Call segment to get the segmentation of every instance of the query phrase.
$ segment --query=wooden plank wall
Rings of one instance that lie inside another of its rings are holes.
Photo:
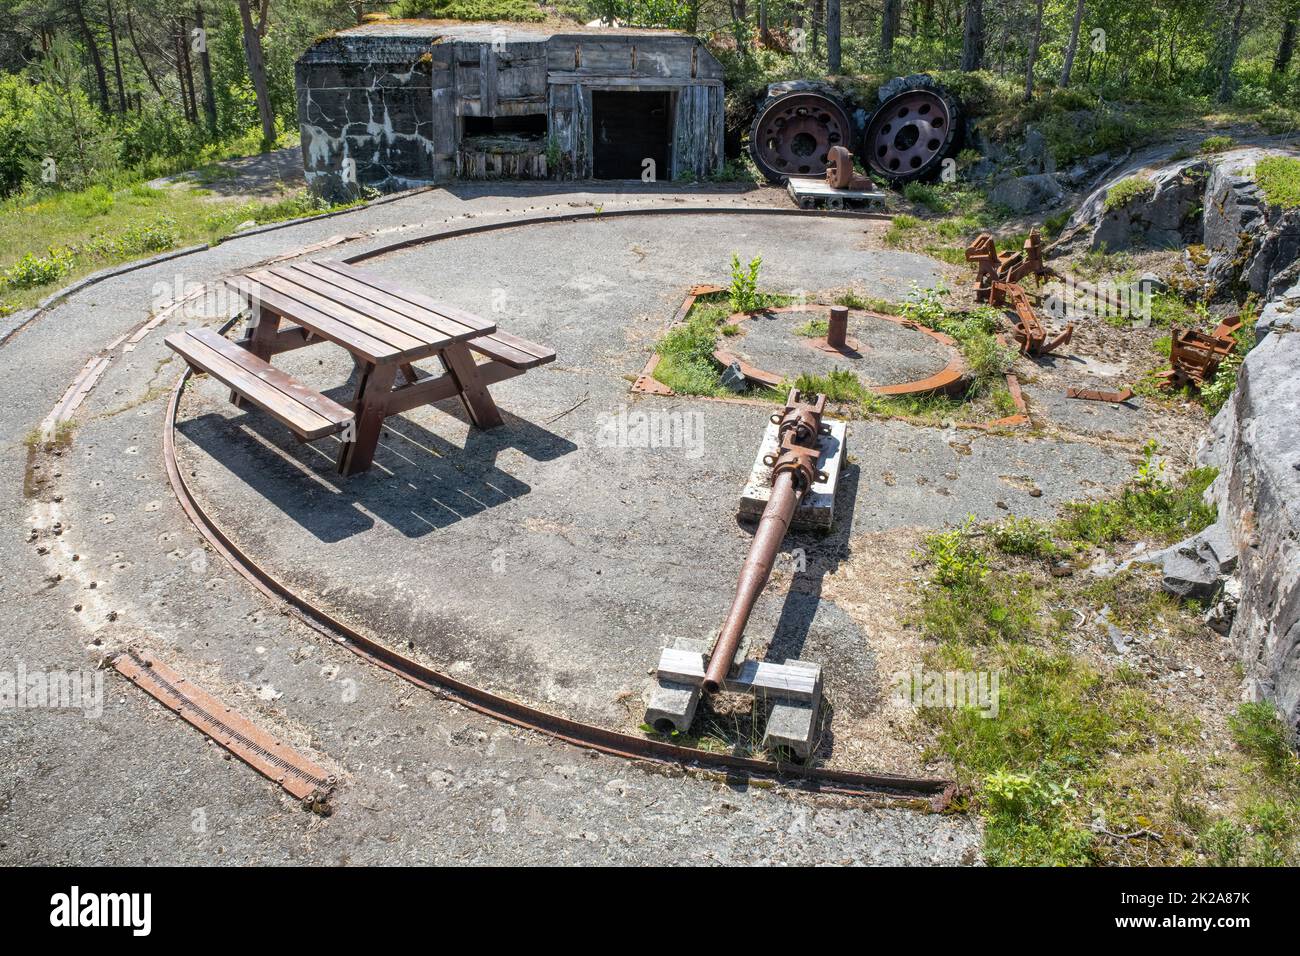
[[[687,171],[701,178],[719,170],[723,162],[724,108],[722,86],[693,85],[682,88],[676,98],[673,134],[673,173],[678,176]]]

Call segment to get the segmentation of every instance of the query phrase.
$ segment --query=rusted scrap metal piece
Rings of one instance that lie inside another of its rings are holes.
[[[327,800],[337,781],[327,771],[257,727],[232,709],[144,651],[129,648],[116,654],[110,661],[114,669],[191,725],[304,803],[305,807],[319,813],[328,813]]]
[[[982,233],[967,246],[965,253],[966,260],[975,264],[976,270],[975,288],[977,302],[987,302],[990,298],[993,282],[997,279],[999,259],[994,241],[990,233]]]
[[[1042,237],[1037,229],[1032,229],[1025,242],[1022,251],[1013,253],[998,253],[993,237],[988,233],[982,233],[968,245],[965,251],[966,260],[976,264],[976,301],[988,302],[993,298],[995,282],[1017,283],[1023,278],[1031,276],[1037,279],[1056,276],[1057,272],[1044,262]]]
[[[819,437],[825,429],[821,422],[827,398],[819,393],[811,403],[805,402],[797,389],[790,390],[784,410],[771,418],[778,424],[779,452],[766,462],[772,467],[772,490],[739,576],[737,591],[710,658],[703,684],[705,691],[716,692],[727,678],[753,607],[769,579],[778,550],[787,532],[795,510],[803,496],[818,478],[817,464],[820,454]]]
[[[1205,382],[1213,379],[1222,360],[1231,353],[1235,345],[1233,336],[1241,327],[1242,321],[1239,313],[1222,320],[1212,333],[1206,334],[1193,329],[1174,328],[1171,334],[1170,369],[1160,373],[1162,389],[1173,390],[1188,385],[1199,389]]]
[[[846,146],[835,146],[830,149],[828,156],[829,165],[826,170],[826,183],[834,189],[869,190],[874,188],[874,184],[870,178],[855,171],[853,153]]]
[[[1118,391],[1111,391],[1073,387],[1069,387],[1066,391],[1066,397],[1073,399],[1111,403],[1124,403],[1134,394],[1131,388],[1126,387]]]
[[[1022,354],[1031,355],[1047,354],[1068,343],[1072,338],[1073,324],[1067,324],[1065,330],[1049,340],[1047,332],[1036,314],[1020,280],[1032,275],[1036,280],[1057,274],[1043,261],[1043,245],[1041,236],[1035,228],[1026,240],[1022,251],[1014,253],[998,253],[992,235],[984,232],[969,244],[965,251],[967,261],[974,263],[976,268],[975,296],[977,300],[998,307],[1010,306],[1016,318],[1013,334]]]
[[[730,352],[719,348],[713,354],[714,359],[725,368],[736,366],[746,380],[756,385],[772,388],[780,386],[783,380],[781,376],[759,369]]]
[[[749,149],[756,166],[772,182],[781,183],[791,176],[821,176],[829,165],[831,147],[852,143],[853,127],[848,113],[834,96],[811,90],[787,92],[770,99],[761,107],[751,129]]]
[[[998,280],[993,285],[991,304],[1001,307],[1010,304],[1016,319],[1012,334],[1022,354],[1031,355],[1047,354],[1069,342],[1072,338],[1073,324],[1068,324],[1064,330],[1049,341],[1047,331],[1038,318],[1023,287],[1017,283]]]

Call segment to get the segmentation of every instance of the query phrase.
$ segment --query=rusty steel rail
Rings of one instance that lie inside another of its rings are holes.
[[[179,377],[170,398],[163,431],[164,462],[173,493],[198,532],[234,570],[278,607],[324,637],[373,664],[421,688],[485,716],[580,747],[631,760],[641,760],[727,775],[729,779],[772,780],[815,792],[924,802],[934,812],[947,808],[956,792],[955,783],[941,778],[869,773],[762,760],[684,747],[665,740],[636,736],[553,714],[461,681],[408,657],[362,632],[300,595],[254,561],[205,512],[192,493],[175,458],[175,425],[180,399],[192,372],[187,370]],[[222,328],[223,335],[234,323],[233,319]]]
[[[704,689],[711,693],[717,692],[729,674],[753,607],[769,580],[779,548],[787,533],[796,508],[806,492],[818,479],[817,463],[820,453],[819,438],[823,431],[822,419],[827,397],[819,393],[811,403],[806,403],[798,389],[790,389],[784,411],[772,415],[772,422],[778,425],[778,452],[764,461],[772,468],[770,497],[760,519],[749,551],[739,574],[736,594],[712,652],[703,682]]]
[[[327,812],[327,800],[336,783],[334,776],[305,756],[259,728],[244,717],[143,650],[128,648],[113,655],[108,662],[116,671],[176,714],[182,719],[263,775],[275,782],[310,809],[322,813]]]

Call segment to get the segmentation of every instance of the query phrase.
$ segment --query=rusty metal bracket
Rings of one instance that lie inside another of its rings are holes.
[[[1123,403],[1133,396],[1133,389],[1126,387],[1118,391],[1111,391],[1073,387],[1069,387],[1066,392],[1067,398],[1110,403]]]

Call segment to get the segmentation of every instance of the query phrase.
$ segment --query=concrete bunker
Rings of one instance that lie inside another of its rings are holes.
[[[609,179],[665,180],[714,174],[723,162],[724,93],[721,64],[693,37],[676,31],[567,29],[525,24],[399,21],[365,24],[319,41],[295,64],[305,175],[314,193],[332,197],[355,194],[361,186],[390,191],[452,178]]]

